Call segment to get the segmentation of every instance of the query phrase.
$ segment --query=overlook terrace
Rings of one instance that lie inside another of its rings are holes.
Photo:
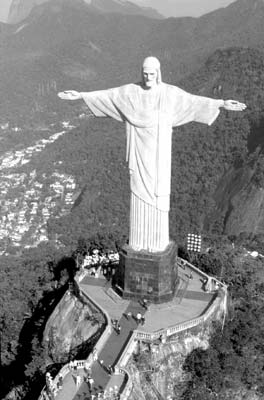
[[[95,382],[92,392],[94,399],[102,398],[112,400],[118,398],[125,400],[129,397],[134,385],[134,380],[129,361],[139,342],[149,342],[152,346],[156,342],[157,348],[150,346],[155,358],[159,346],[163,346],[164,355],[166,342],[177,341],[177,333],[186,331],[186,341],[188,337],[188,330],[195,326],[200,326],[211,319],[219,318],[219,314],[225,313],[226,303],[226,286],[218,282],[220,289],[211,293],[205,293],[201,281],[208,276],[188,262],[179,258],[178,262],[179,274],[181,282],[187,282],[187,286],[183,296],[178,292],[172,301],[158,305],[152,304],[145,310],[139,302],[124,300],[118,296],[113,296],[103,276],[95,278],[87,276],[87,270],[83,268],[78,278],[81,294],[88,299],[102,311],[106,317],[107,325],[104,332],[96,344],[96,350],[98,354],[98,359],[91,353],[86,360],[80,360],[76,362],[76,372],[72,371],[69,364],[65,365],[57,376],[50,383],[48,391],[43,390],[39,400],[49,399],[51,394],[57,400],[70,400],[89,396],[89,391],[86,383],[82,381],[87,372],[87,368],[90,369]],[[139,311],[145,315],[145,325],[138,325],[133,317]],[[110,322],[117,319],[122,327],[121,334],[118,335]],[[155,379],[155,390],[160,393],[159,381],[153,372],[153,385]],[[114,373],[109,375],[103,366],[114,365]],[[173,385],[168,385],[168,391],[166,388],[166,399],[172,394]],[[73,382],[76,374],[81,378],[81,384],[77,385]],[[63,380],[61,388],[57,390],[58,377]],[[132,310],[132,318],[126,317]],[[193,278],[189,279],[190,271]],[[70,296],[69,292],[64,296]]]

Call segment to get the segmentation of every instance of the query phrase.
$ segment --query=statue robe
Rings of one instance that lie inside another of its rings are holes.
[[[193,121],[212,124],[219,114],[219,107],[223,105],[223,101],[190,94],[177,87],[160,82],[154,89],[146,90],[139,84],[129,84],[116,88],[91,92],[81,93],[83,99],[93,114],[97,117],[109,117],[126,123],[127,143],[127,158],[130,174],[131,199],[130,212],[130,230],[129,245],[136,250],[145,250],[153,252],[164,250],[169,243],[169,230],[168,217],[170,197],[171,165],[171,140],[172,128]]]

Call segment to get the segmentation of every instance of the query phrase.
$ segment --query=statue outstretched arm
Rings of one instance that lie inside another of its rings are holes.
[[[64,100],[75,100],[82,99],[81,93],[78,92],[73,90],[69,90],[61,92],[58,93],[58,97]]]
[[[246,109],[246,105],[237,101],[233,100],[229,100],[217,99],[206,97],[198,95],[194,95],[183,90],[177,87],[173,87],[173,89],[170,87],[168,88],[173,91],[173,98],[176,99],[174,113],[173,126],[177,126],[185,124],[193,121],[206,124],[210,126],[214,122],[218,116],[222,108],[231,111],[242,111]]]
[[[246,104],[238,102],[239,101],[231,100],[225,100],[223,101],[223,105],[222,107],[227,110],[234,111],[242,111],[246,109],[247,108]]]
[[[115,93],[118,97],[118,88],[112,88],[114,89],[101,90],[97,91],[85,92],[80,92],[72,90],[68,90],[58,93],[58,98],[65,100],[78,100],[82,99],[86,104],[94,116],[99,117],[110,117],[114,119],[119,121],[123,121],[123,116],[119,109],[116,105],[115,98]]]

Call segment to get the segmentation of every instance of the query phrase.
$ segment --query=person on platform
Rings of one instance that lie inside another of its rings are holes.
[[[148,309],[148,300],[145,298],[143,298],[142,303],[143,309],[144,307],[147,312]]]
[[[92,391],[94,383],[94,379],[91,377],[89,378],[88,379],[88,387],[90,391]]]
[[[81,384],[81,377],[82,376],[78,375],[76,377],[76,385],[78,388]]]
[[[94,348],[92,354],[93,360],[94,362],[98,360],[98,353],[96,348]]]
[[[58,93],[59,98],[67,100],[84,100],[91,112],[97,117],[110,117],[116,120],[125,122],[127,138],[127,161],[129,166],[131,195],[130,204],[130,219],[129,246],[136,251],[145,250],[149,252],[157,252],[164,251],[169,244],[169,222],[171,167],[171,142],[172,128],[194,121],[211,125],[217,117],[221,108],[233,111],[242,111],[246,108],[245,104],[232,100],[215,99],[191,94],[177,87],[162,82],[160,63],[156,57],[147,57],[144,61],[142,67],[142,82],[129,84],[115,88],[89,92],[79,92],[71,90]]]
[[[121,325],[118,323],[117,322],[116,328],[116,332],[119,336],[121,332]]]
[[[137,324],[140,324],[142,319],[142,315],[139,311],[136,315],[136,320]]]

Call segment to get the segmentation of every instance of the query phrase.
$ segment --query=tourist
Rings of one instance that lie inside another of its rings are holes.
[[[147,299],[143,298],[142,302],[142,306],[147,310],[148,310],[148,304],[146,303],[148,303]]]
[[[98,357],[98,353],[96,348],[94,348],[92,355],[93,356],[93,360],[94,362],[97,361]]]
[[[90,364],[87,360],[84,365],[84,371],[85,371],[87,375],[91,375],[91,369]]]
[[[73,362],[73,369],[76,373],[77,369],[77,362],[75,359]]]
[[[112,374],[114,371],[114,367],[113,369],[112,365],[109,365],[108,367],[108,371],[109,375],[113,375]]]
[[[117,334],[120,335],[121,331],[121,328],[120,324],[117,324],[116,329]]]
[[[205,286],[205,291],[210,293],[213,289],[213,278],[209,276],[208,277],[207,282]]]
[[[117,326],[118,320],[116,319],[112,319],[111,321],[112,323],[112,325],[115,329]]]
[[[79,387],[81,383],[81,377],[82,376],[78,375],[76,377],[76,386]]]
[[[206,292],[207,291],[206,288],[207,278],[203,278],[205,279],[202,279],[202,289]]]
[[[142,318],[142,315],[139,311],[136,316],[136,320],[138,324],[140,323]]]
[[[63,383],[63,379],[62,375],[59,374],[58,379],[58,389],[62,389]]]
[[[104,370],[106,370],[106,368],[104,364],[104,360],[100,360],[99,363]]]
[[[89,378],[88,379],[88,385],[90,392],[93,388],[94,382],[94,379],[91,377]]]

